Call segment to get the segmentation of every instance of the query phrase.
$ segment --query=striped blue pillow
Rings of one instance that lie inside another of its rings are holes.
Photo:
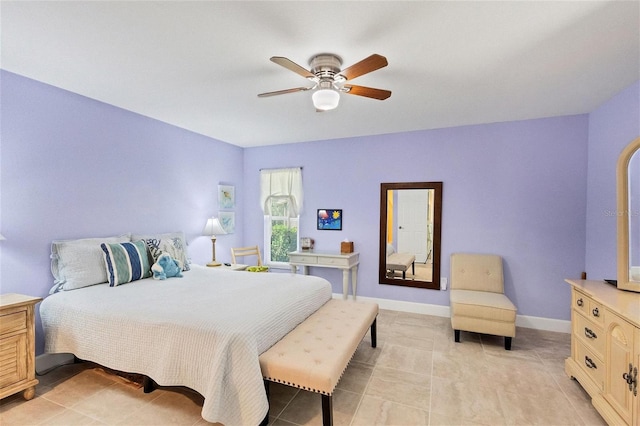
[[[146,245],[144,241],[136,241],[134,242],[129,242],[109,244],[101,243],[101,249],[103,250],[108,280],[110,286],[116,286],[151,276],[150,264]]]

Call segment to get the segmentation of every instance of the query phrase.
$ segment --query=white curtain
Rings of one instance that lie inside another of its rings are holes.
[[[293,218],[299,216],[303,207],[302,168],[285,168],[283,169],[265,169],[261,170],[261,206],[265,215],[272,216],[271,210],[272,202],[284,201],[288,207],[288,217]]]

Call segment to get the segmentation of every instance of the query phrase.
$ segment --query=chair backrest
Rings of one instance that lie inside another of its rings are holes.
[[[501,256],[488,254],[455,253],[450,256],[450,269],[451,289],[457,289],[483,291],[498,293],[504,293],[504,285],[502,259]]]
[[[231,248],[232,263],[237,264],[236,257],[253,256],[257,256],[257,265],[262,267],[262,261],[259,249],[258,245],[254,246],[237,248]]]

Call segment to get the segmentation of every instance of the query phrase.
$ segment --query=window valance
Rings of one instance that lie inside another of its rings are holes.
[[[287,207],[288,217],[298,217],[302,210],[303,203],[302,168],[284,168],[282,169],[265,169],[261,170],[261,206],[265,215],[272,216],[272,206],[275,204],[285,203]]]

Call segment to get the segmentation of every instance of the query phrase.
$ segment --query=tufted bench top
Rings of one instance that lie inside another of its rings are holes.
[[[387,256],[386,262],[386,268],[392,270],[396,270],[405,271],[412,265],[415,260],[415,255],[408,253],[397,253],[397,252]]]
[[[335,299],[331,299],[324,305],[268,350],[259,357],[263,378],[269,381],[276,382],[330,396],[361,341],[376,319],[378,312],[378,304]]]

